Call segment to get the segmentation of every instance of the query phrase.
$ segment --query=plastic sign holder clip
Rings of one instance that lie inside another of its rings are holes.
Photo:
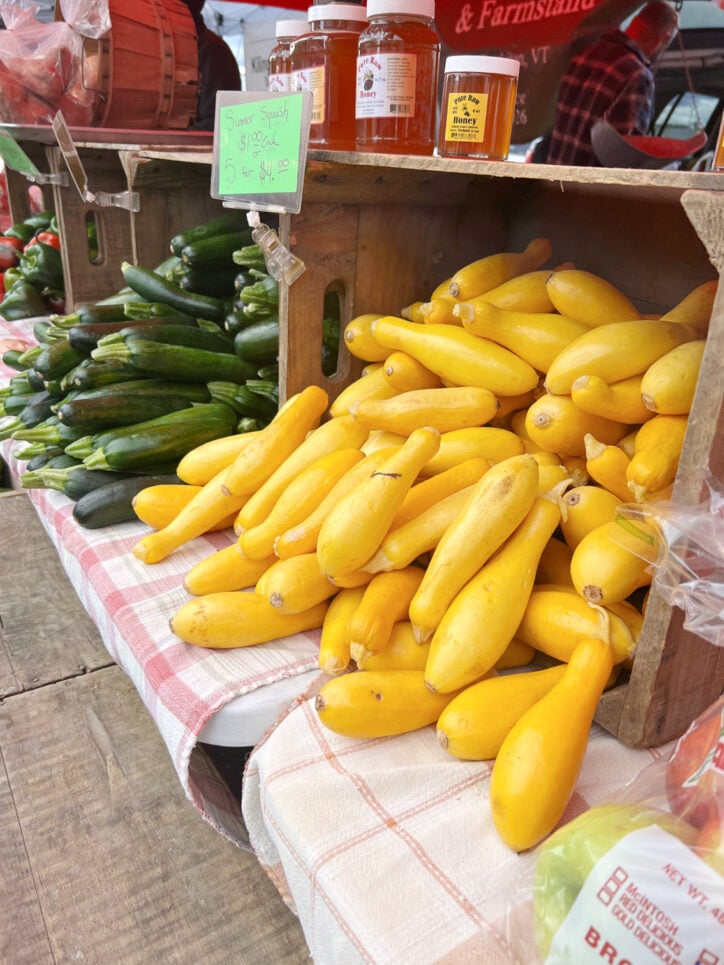
[[[140,198],[137,192],[124,191],[115,193],[102,191],[93,192],[89,190],[88,179],[84,168],[70,131],[60,111],[54,117],[52,125],[58,144],[67,166],[72,179],[83,201],[102,207],[118,207],[134,212],[140,211]]]
[[[69,186],[69,179],[66,172],[50,173],[41,172],[20,146],[8,132],[0,131],[0,156],[4,161],[7,167],[23,175],[29,182],[42,185],[46,184],[64,186]]]
[[[247,215],[247,220],[252,230],[252,239],[262,249],[269,274],[278,282],[283,281],[289,286],[307,269],[303,261],[296,256],[283,245],[274,229],[262,223],[256,210],[250,210]]]

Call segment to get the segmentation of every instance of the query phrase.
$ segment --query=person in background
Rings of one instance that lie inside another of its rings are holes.
[[[182,0],[192,14],[198,37],[198,53],[199,83],[197,116],[193,127],[198,130],[214,130],[216,92],[220,90],[230,91],[241,90],[241,77],[237,61],[228,45],[219,35],[206,27],[202,15],[205,0]]]
[[[645,5],[635,16],[626,31],[616,30],[607,33],[573,58],[561,82],[553,127],[548,142],[546,163],[594,166],[598,164],[591,145],[590,132],[595,122],[603,118],[622,135],[647,134],[652,118],[654,94],[654,78],[652,63],[670,44],[678,29],[678,17],[675,7],[666,0],[654,0]]]

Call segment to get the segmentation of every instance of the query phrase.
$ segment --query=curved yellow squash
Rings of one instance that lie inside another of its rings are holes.
[[[375,429],[406,435],[417,429],[430,426],[442,433],[459,429],[483,426],[496,415],[498,404],[496,396],[489,390],[477,387],[437,387],[403,392],[388,400],[365,400],[352,407],[351,413],[360,425],[369,429]]]
[[[578,269],[563,269],[550,274],[546,286],[550,298],[557,311],[566,316],[579,321],[592,328],[616,322],[638,319],[641,315],[628,297],[610,282],[590,272]]]

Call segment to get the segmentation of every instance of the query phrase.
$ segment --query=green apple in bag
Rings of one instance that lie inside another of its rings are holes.
[[[557,830],[540,847],[536,863],[533,888],[535,937],[538,950],[543,959],[547,955],[554,936],[563,923],[588,876],[600,858],[605,855],[623,836],[656,823],[691,847],[695,837],[695,830],[667,812],[630,804],[614,804],[594,807]]]

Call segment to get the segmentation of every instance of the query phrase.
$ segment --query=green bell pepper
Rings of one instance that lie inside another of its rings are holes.
[[[19,280],[7,291],[0,305],[0,316],[9,321],[38,316],[46,314],[47,308],[44,300],[39,292],[32,284],[25,280]]]
[[[51,245],[41,242],[37,242],[24,251],[20,258],[19,268],[26,280],[39,289],[63,289],[64,283],[62,261],[60,252]]]

